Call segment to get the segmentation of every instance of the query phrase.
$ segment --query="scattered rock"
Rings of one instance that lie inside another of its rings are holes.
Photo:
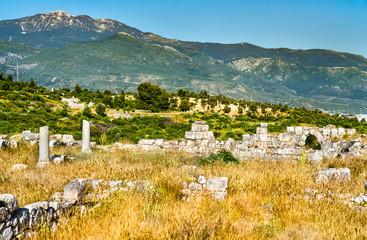
[[[315,178],[316,183],[321,184],[326,184],[330,182],[337,182],[346,181],[350,181],[351,177],[351,171],[347,168],[342,168],[338,169],[338,170],[334,168],[330,168],[330,169],[324,171],[320,171],[316,173]]]
[[[80,202],[82,201],[85,189],[85,180],[83,179],[74,179],[64,187],[64,191],[63,200],[66,202]]]
[[[23,164],[16,164],[12,166],[10,170],[10,171],[15,172],[22,171],[26,169],[27,169],[27,165]]]
[[[0,194],[0,206],[6,207],[11,215],[12,214],[18,209],[18,202],[16,198],[13,195],[9,194]]]

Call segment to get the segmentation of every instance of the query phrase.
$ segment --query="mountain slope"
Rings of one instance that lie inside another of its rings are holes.
[[[36,66],[24,73],[26,77],[38,76],[38,82],[43,85],[50,87],[70,87],[76,84],[93,89],[104,89],[108,88],[115,91],[136,89],[136,85],[146,81],[149,81],[168,89],[173,89],[182,87],[193,90],[204,89],[214,93],[231,93],[238,96],[245,91],[239,85],[228,76],[222,76],[212,69],[209,69],[199,64],[191,58],[170,47],[145,43],[131,36],[124,33],[120,33],[95,41],[75,43],[56,49],[46,49],[25,59],[20,59],[21,65],[28,65],[33,64]],[[237,71],[232,69],[228,75],[234,75]]]
[[[51,13],[40,14],[13,20],[0,21],[0,41],[9,41],[31,45],[31,46],[44,48],[49,47],[60,47],[75,42],[95,40],[120,32],[125,32],[133,36],[139,36],[143,32],[116,21],[108,19],[94,19],[85,15],[73,16],[61,11],[49,12]]]

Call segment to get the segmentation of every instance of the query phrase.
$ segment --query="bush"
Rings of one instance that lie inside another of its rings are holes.
[[[222,149],[216,153],[213,153],[211,154],[207,157],[199,160],[199,165],[212,165],[217,161],[222,162],[227,164],[229,163],[238,164],[239,162],[239,160],[230,152],[224,149]]]
[[[98,103],[96,107],[96,112],[98,115],[103,117],[106,116],[105,112],[106,108],[102,103]]]

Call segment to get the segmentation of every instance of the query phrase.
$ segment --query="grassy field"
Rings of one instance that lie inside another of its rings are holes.
[[[54,232],[43,227],[34,239],[263,239],[267,238],[282,239],[367,239],[367,213],[357,212],[344,203],[342,198],[304,199],[303,189],[314,189],[322,193],[329,191],[334,194],[347,193],[358,194],[364,192],[363,185],[367,176],[367,157],[344,160],[326,160],[321,166],[348,167],[352,170],[352,181],[346,184],[319,186],[314,183],[313,177],[321,165],[303,164],[298,162],[280,161],[276,162],[262,161],[243,162],[237,165],[217,163],[212,166],[199,166],[194,170],[187,170],[181,166],[188,165],[196,165],[199,158],[183,154],[128,152],[95,152],[89,156],[79,155],[79,149],[74,150],[54,149],[54,152],[77,156],[73,162],[56,165],[50,165],[42,169],[36,168],[37,160],[37,148],[20,148],[16,150],[0,151],[0,193],[12,193],[22,206],[33,202],[46,200],[55,192],[62,191],[65,184],[76,178],[88,178],[110,180],[148,180],[154,184],[157,190],[155,195],[127,192],[116,192],[109,198],[102,201],[99,207],[82,215],[76,211],[71,217],[67,216],[58,223],[58,230]],[[180,200],[181,183],[185,181],[189,183],[197,178],[201,173],[208,177],[225,176],[229,178],[228,196],[223,202],[210,199],[199,199],[188,202]],[[15,163],[23,163],[28,165],[27,169],[21,172],[13,172],[9,170]]]

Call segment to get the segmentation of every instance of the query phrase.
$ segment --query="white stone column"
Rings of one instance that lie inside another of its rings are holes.
[[[91,122],[89,121],[83,120],[82,137],[82,152],[85,153],[89,153],[91,152],[90,143],[90,128]]]
[[[46,127],[41,127],[39,133],[39,161],[37,165],[37,166],[42,167],[42,166],[47,164],[50,162],[49,151],[49,130],[48,126],[44,126]]]

